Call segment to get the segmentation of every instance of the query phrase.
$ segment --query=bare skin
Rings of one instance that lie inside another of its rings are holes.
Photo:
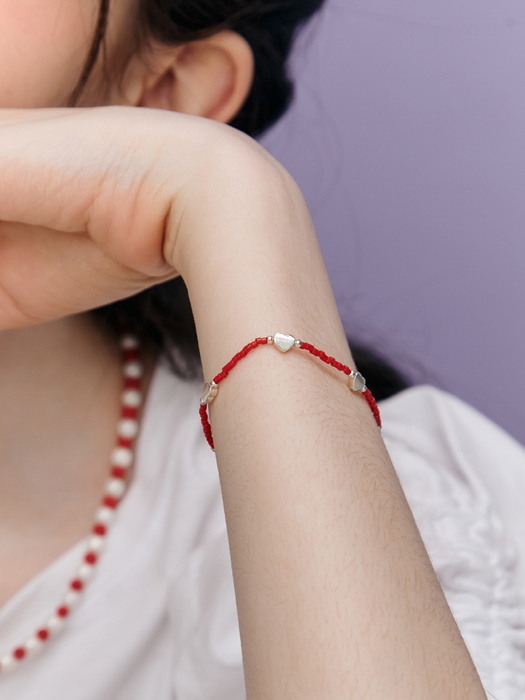
[[[343,361],[353,364],[305,202],[289,174],[251,139],[209,119],[131,107],[184,105],[184,81],[172,78],[195,70],[188,110],[194,115],[202,61],[193,62],[191,51],[157,54],[159,64],[172,75],[133,71],[126,87],[130,107],[108,109],[0,111],[0,160],[4,166],[0,195],[0,354],[15,379],[6,382],[1,398],[14,436],[24,437],[24,410],[33,410],[24,371],[30,371],[36,340],[50,349],[42,361],[35,406],[49,413],[45,433],[19,456],[13,438],[6,439],[6,459],[21,460],[20,473],[31,474],[31,463],[41,465],[41,451],[60,442],[69,403],[58,396],[50,410],[47,391],[57,391],[59,358],[86,408],[83,417],[97,436],[93,462],[110,450],[107,422],[114,409],[115,353],[83,315],[78,321],[70,316],[181,273],[188,286],[197,326],[205,376],[211,377],[248,339],[282,330],[311,341]],[[229,378],[211,410],[231,550],[249,700],[319,700],[327,698],[470,698],[485,698],[473,665],[444,599],[372,417],[360,396],[351,396],[339,379],[298,354],[284,357],[265,347],[245,360]],[[248,84],[249,58],[242,40],[230,34],[192,48],[221,69],[225,81],[202,88],[201,113],[219,121],[237,107]],[[81,385],[87,363],[92,381],[103,385],[108,412],[99,419],[89,411],[94,392]],[[85,476],[90,466],[79,461],[70,485],[71,491],[87,482],[88,500],[96,490],[98,476]],[[49,485],[62,481],[55,454],[43,465]],[[14,496],[23,492],[12,465],[5,480]],[[78,365],[65,359],[74,341]],[[78,416],[65,423],[75,431]],[[3,553],[14,544],[5,539]]]

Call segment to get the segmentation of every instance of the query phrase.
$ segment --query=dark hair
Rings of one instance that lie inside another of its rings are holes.
[[[298,30],[324,5],[324,0],[136,0],[132,36],[126,38],[126,46],[115,72],[125,65],[127,57],[147,45],[149,40],[176,45],[208,37],[224,29],[236,31],[247,40],[253,50],[255,67],[253,85],[243,106],[230,125],[256,138],[277,121],[292,102],[294,91],[286,64]],[[135,296],[95,310],[93,314],[113,331],[123,326],[139,334],[167,357],[175,373],[186,378],[201,376],[200,358],[195,327],[186,287],[181,277],[149,289]],[[358,347],[356,361],[378,399],[405,388],[407,382],[380,357]],[[107,77],[107,61],[104,38],[108,17],[110,0],[100,0],[99,14],[94,39],[79,80],[67,104],[75,106],[83,92],[102,48]]]

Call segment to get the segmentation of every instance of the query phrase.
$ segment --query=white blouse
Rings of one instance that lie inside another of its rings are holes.
[[[74,700],[241,700],[245,698],[241,650],[225,521],[215,457],[202,436],[198,413],[199,385],[174,377],[163,362],[158,364],[150,388],[137,447],[134,475],[111,530],[97,572],[62,633],[36,654],[0,676],[0,700],[37,700],[59,698]],[[437,573],[489,696],[502,700],[525,699],[525,619],[522,593],[525,589],[525,449],[492,422],[455,397],[429,386],[418,386],[382,402],[383,435]],[[26,639],[49,616],[79,564],[88,540],[82,540],[33,578],[0,609],[0,655]]]

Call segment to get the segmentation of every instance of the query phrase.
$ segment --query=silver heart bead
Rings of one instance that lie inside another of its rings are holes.
[[[213,381],[209,383],[205,383],[202,392],[200,399],[200,405],[207,405],[211,403],[217,395],[218,391],[218,384],[215,384]]]
[[[357,392],[362,392],[366,391],[366,383],[365,379],[361,373],[353,370],[349,376],[349,385],[351,390]]]
[[[296,340],[293,336],[281,333],[276,333],[273,338],[274,343],[281,352],[286,352],[290,350],[295,344]]]

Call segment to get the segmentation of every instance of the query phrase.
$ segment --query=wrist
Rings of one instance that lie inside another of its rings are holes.
[[[221,145],[200,177],[193,179],[199,185],[187,191],[178,230],[172,228],[171,241],[177,256],[173,264],[183,277],[187,286],[198,333],[202,361],[207,376],[213,376],[225,362],[247,342],[260,335],[269,335],[279,328],[285,328],[298,337],[311,339],[348,363],[350,356],[308,209],[299,188],[285,169],[261,149],[230,142]],[[318,325],[323,334],[314,331]]]
[[[180,273],[188,285],[201,276],[203,267],[207,272],[221,262],[221,272],[234,268],[239,257],[235,251],[249,253],[261,245],[266,249],[279,241],[279,231],[287,222],[278,219],[280,211],[302,206],[308,216],[304,200],[294,180],[284,167],[255,141],[241,132],[221,124],[211,123],[211,129],[198,128],[190,138],[193,143],[189,145],[192,172],[173,197],[167,221],[164,251],[165,257]]]

